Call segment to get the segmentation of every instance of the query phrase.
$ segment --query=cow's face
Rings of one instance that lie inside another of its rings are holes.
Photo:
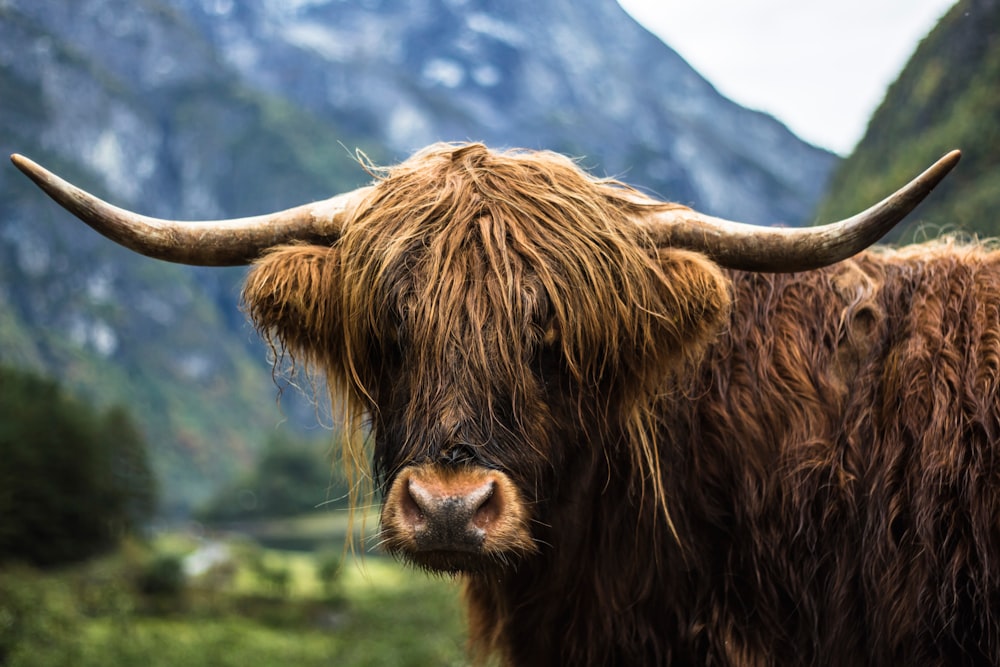
[[[623,460],[638,468],[637,479],[648,479],[648,465],[659,465],[650,438],[650,409],[668,381],[716,330],[729,305],[725,282],[715,266],[691,252],[649,249],[632,223],[629,200],[613,187],[594,182],[565,160],[547,156],[499,156],[474,148],[443,157],[415,158],[389,173],[334,247],[294,246],[277,249],[258,263],[248,279],[244,297],[256,324],[293,354],[323,368],[352,405],[367,413],[374,441],[373,472],[383,494],[382,539],[386,548],[420,566],[441,571],[481,571],[509,564],[540,549],[541,531],[551,530],[549,511],[581,461]]]

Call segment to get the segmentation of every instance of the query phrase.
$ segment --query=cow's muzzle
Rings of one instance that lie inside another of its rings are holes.
[[[480,467],[422,464],[406,468],[393,481],[383,507],[382,520],[382,543],[388,551],[422,567],[437,571],[482,571],[507,564],[536,549],[528,527],[528,510],[519,491],[507,475],[498,471]]]

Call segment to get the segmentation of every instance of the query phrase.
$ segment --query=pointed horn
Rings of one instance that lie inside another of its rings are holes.
[[[720,265],[728,268],[764,272],[793,272],[821,268],[852,256],[875,243],[917,206],[960,160],[961,152],[956,150],[947,154],[901,189],[863,212],[841,221],[820,226],[801,228],[782,228],[751,225],[708,216],[683,208],[648,213],[642,223],[657,246],[683,247],[705,253]]]
[[[356,207],[371,188],[365,187],[326,200],[260,216],[214,221],[173,221],[143,216],[114,206],[69,183],[24,156],[13,154],[12,162],[54,200],[71,213],[111,240],[136,252],[161,260],[200,266],[228,266],[249,264],[266,249],[278,244],[299,240],[315,243],[331,243],[338,238],[344,220]]]

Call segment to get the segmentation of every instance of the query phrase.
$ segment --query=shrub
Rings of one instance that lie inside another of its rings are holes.
[[[56,382],[22,371],[0,366],[0,545],[0,562],[18,560],[45,566],[77,561],[105,551],[151,516],[155,506],[156,485],[148,463],[146,443],[124,408],[115,406],[104,414],[67,394]]]
[[[183,593],[186,581],[182,560],[179,556],[172,554],[155,554],[140,572],[137,579],[137,589],[144,595],[161,598],[178,598]]]

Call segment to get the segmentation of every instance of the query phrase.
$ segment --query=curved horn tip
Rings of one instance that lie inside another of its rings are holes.
[[[948,170],[952,169],[960,160],[962,156],[962,151],[959,149],[953,149],[940,158],[935,164]]]
[[[28,168],[32,161],[23,155],[16,153],[12,153],[10,156],[10,160],[19,170],[23,171]]]
[[[17,169],[33,180],[37,181],[39,177],[48,171],[37,163],[24,155],[17,153],[10,154],[10,160]]]
[[[31,159],[19,153],[14,153],[10,154],[10,159],[12,163],[20,169],[28,167],[35,164]]]
[[[930,182],[930,188],[935,187],[958,163],[963,155],[960,149],[953,149],[943,155],[938,159],[921,174],[915,178],[911,185],[918,181]]]

